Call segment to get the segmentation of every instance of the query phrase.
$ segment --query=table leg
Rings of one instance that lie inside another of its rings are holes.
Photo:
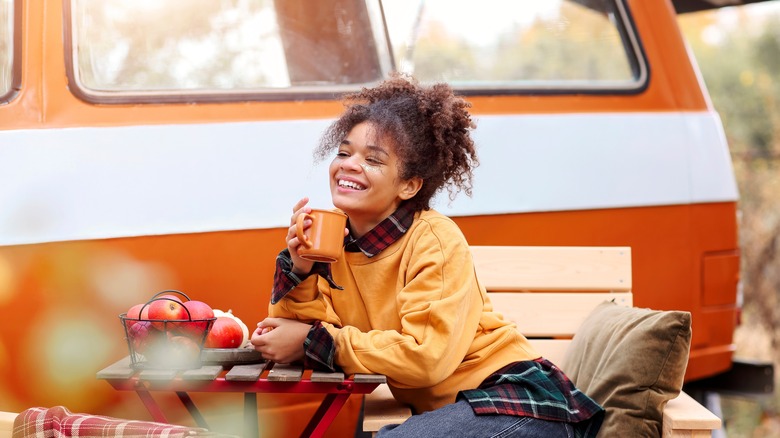
[[[199,426],[206,429],[209,429],[208,425],[200,412],[188,394],[184,392],[177,391],[176,393],[178,397],[183,404],[186,408],[197,424]]]
[[[154,421],[164,423],[169,423],[168,422],[162,411],[153,398],[149,392],[145,390],[135,390],[144,405],[152,416]]]
[[[259,437],[258,411],[257,400],[257,393],[244,393],[244,432],[245,438],[254,437]]]
[[[314,437],[318,438],[323,436],[351,394],[327,394],[300,437]]]

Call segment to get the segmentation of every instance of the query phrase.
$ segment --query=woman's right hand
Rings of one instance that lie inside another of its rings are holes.
[[[296,274],[303,275],[309,274],[315,262],[304,259],[299,256],[298,251],[301,243],[297,236],[297,220],[299,215],[311,212],[311,208],[307,206],[309,199],[306,196],[296,203],[293,209],[293,213],[286,238],[287,245],[293,265],[292,272]],[[313,222],[309,219],[304,219],[303,224],[304,230],[310,227]]]

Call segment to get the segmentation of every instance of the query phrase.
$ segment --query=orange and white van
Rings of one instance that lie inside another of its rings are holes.
[[[325,127],[343,110],[337,95],[379,82],[393,70],[409,72],[424,82],[447,81],[472,103],[480,161],[472,197],[440,198],[434,207],[456,219],[472,245],[613,245],[633,247],[635,306],[690,311],[693,315],[693,340],[686,378],[690,381],[724,372],[732,363],[733,335],[739,312],[738,193],[722,126],[679,30],[670,0],[486,0],[478,2],[443,0],[223,0],[0,0],[0,315],[0,410],[63,404],[76,411],[145,418],[140,402],[95,379],[94,372],[128,353],[117,315],[160,290],[175,289],[237,315],[251,327],[266,315],[276,254],[282,249],[292,205],[304,195],[323,207],[329,200],[324,163],[313,163],[311,153]],[[313,401],[291,395],[260,402],[267,427],[282,436],[300,432],[295,416],[316,406]],[[329,433],[344,437],[354,426],[360,400],[350,400]],[[198,402],[217,411],[235,401],[212,394]]]

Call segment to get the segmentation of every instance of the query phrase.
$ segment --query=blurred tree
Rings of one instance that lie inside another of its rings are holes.
[[[97,90],[155,90],[196,88],[241,88],[266,84],[265,75],[264,41],[278,39],[275,27],[261,26],[263,15],[272,11],[269,1],[255,1],[233,0],[218,3],[212,0],[185,0],[158,2],[131,2],[96,0],[76,2],[78,8],[75,13],[78,47],[79,70],[83,83]]]

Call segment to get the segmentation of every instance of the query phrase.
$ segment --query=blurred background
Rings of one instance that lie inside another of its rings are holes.
[[[715,107],[721,116],[730,148],[740,194],[740,236],[742,255],[742,283],[744,294],[744,304],[741,323],[736,333],[737,357],[774,362],[776,368],[780,359],[777,341],[780,330],[780,307],[777,300],[780,287],[780,198],[780,42],[780,1],[769,1],[756,4],[679,15],[679,23],[697,60]],[[776,389],[773,396],[750,398],[728,395],[720,395],[727,437],[780,437],[779,397]]]

